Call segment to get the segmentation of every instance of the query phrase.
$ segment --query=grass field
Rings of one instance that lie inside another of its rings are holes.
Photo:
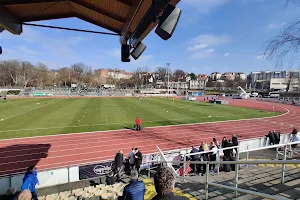
[[[140,102],[135,98],[84,98],[80,99],[72,98],[68,99],[42,98],[29,98],[25,99],[10,99],[5,103],[0,102],[0,139],[33,136],[68,133],[72,133],[118,129],[123,129],[127,127],[132,128],[136,117],[139,116],[142,121],[142,125],[146,127],[205,122],[231,120],[238,119],[244,119],[274,116],[280,113],[265,112],[244,108],[195,102],[191,102],[180,100],[176,100],[173,104],[172,99],[162,98],[144,98]]]

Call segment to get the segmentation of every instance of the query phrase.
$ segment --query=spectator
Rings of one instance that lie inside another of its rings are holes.
[[[275,131],[273,132],[274,136],[274,142],[275,144],[279,144],[280,142],[280,133],[278,129],[276,133]]]
[[[112,185],[116,183],[117,179],[114,175],[112,171],[110,171],[106,177],[106,184],[108,185]]]
[[[124,168],[124,157],[123,152],[121,149],[116,155],[114,161],[115,159],[115,174],[117,174],[117,178],[119,181],[121,177],[121,173]]]
[[[223,164],[222,167],[222,171],[226,172],[230,172],[231,170],[231,166],[228,164]],[[229,161],[229,158],[225,156],[223,156],[223,161]]]
[[[130,175],[131,170],[130,161],[129,163],[129,158],[126,158],[125,160],[124,167],[124,171],[126,175]]]
[[[143,181],[139,181],[138,178],[138,173],[136,170],[132,170],[130,176],[131,180],[130,183],[126,186],[125,187],[123,193],[123,199],[126,200],[144,200],[144,196],[146,189],[145,185]]]
[[[202,142],[199,148],[199,152],[203,152],[204,151],[203,148],[203,144],[205,143]]]
[[[135,165],[136,169],[138,172],[139,175],[140,173],[140,167],[142,164],[143,155],[142,154],[137,147],[136,149],[135,147]]]
[[[290,142],[298,142],[299,140],[297,136],[297,132],[296,134],[292,134],[292,136],[290,140]],[[297,144],[292,144],[291,147],[293,148],[295,148],[299,145]]]
[[[170,168],[166,167],[164,167],[158,169],[154,176],[154,183],[157,195],[151,200],[188,200],[189,198],[181,196],[176,196],[174,195],[175,181],[175,176],[173,172]]]
[[[231,149],[225,149],[227,150],[223,150],[224,156],[228,157],[227,158],[231,156],[233,154],[233,150]],[[231,147],[231,143],[225,138],[224,142],[223,140],[222,143],[222,148],[226,148]]]
[[[30,190],[24,190],[18,195],[17,199],[20,200],[29,200],[34,199],[32,195],[32,191],[31,193]]]
[[[298,131],[297,130],[294,126],[293,129],[293,130],[291,134],[294,135],[296,135]]]
[[[232,135],[232,146],[238,146],[238,140],[236,135]],[[235,148],[235,149],[237,155],[238,149],[238,148]]]
[[[210,152],[209,159],[211,161],[216,161],[217,157],[217,151],[218,149],[214,142],[211,142],[211,145],[210,150],[214,151],[211,153]],[[210,168],[211,173],[214,169],[215,171],[215,164],[211,164],[209,167],[210,167]]]
[[[200,157],[199,154],[195,154],[197,155],[192,155],[191,157],[191,161],[199,161]],[[198,166],[195,164],[191,164],[191,167],[194,173],[198,172],[197,171]],[[199,153],[198,149],[196,149],[193,145],[191,152],[190,151],[191,155],[193,153]]]
[[[131,153],[130,151],[128,158],[129,156],[129,159],[131,170],[134,170],[135,162],[135,149],[133,146]]]
[[[209,159],[208,153],[205,153],[201,154],[201,161],[205,162],[210,160]],[[202,171],[201,176],[205,176],[204,175],[206,172],[206,165],[204,164],[202,164]],[[205,142],[203,145],[203,149],[204,151],[208,151],[209,149],[207,144]]]
[[[224,144],[228,143],[227,138],[225,137],[223,137],[222,144],[222,148],[225,148],[226,145]]]
[[[270,132],[265,136],[268,138],[269,138],[269,143],[270,145],[274,145],[275,143],[275,139],[274,135],[272,131],[268,131]]]
[[[6,194],[1,197],[0,198],[0,199],[7,200],[12,200],[17,198],[16,193],[16,189],[14,187],[10,187],[7,191]]]
[[[213,138],[213,140],[214,144],[218,147],[216,148],[220,148],[220,144],[219,143],[216,139],[217,138]]]
[[[32,195],[32,199],[34,200],[38,200],[36,191],[36,187],[37,183],[39,186],[39,181],[37,177],[37,172],[35,166],[30,166],[27,170],[23,179],[23,183],[21,189],[24,190],[30,190]]]

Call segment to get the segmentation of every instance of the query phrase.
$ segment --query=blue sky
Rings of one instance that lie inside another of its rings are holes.
[[[274,62],[267,60],[262,56],[265,42],[275,36],[288,23],[299,20],[299,9],[292,6],[284,9],[284,0],[182,0],[178,5],[182,10],[182,16],[173,37],[167,41],[162,40],[153,32],[143,41],[148,47],[139,60],[126,63],[120,62],[120,45],[118,36],[110,36],[31,27],[24,26],[24,31],[19,37],[6,32],[0,33],[0,44],[4,50],[0,60],[15,59],[44,62],[50,68],[55,69],[65,66],[69,66],[76,62],[82,62],[91,65],[93,69],[104,68],[117,68],[132,71],[139,67],[146,67],[152,71],[158,66],[165,66],[165,63],[171,63],[171,69],[182,69],[187,72],[202,73],[209,74],[214,71],[224,72],[229,71],[250,73],[251,71],[274,70]],[[63,19],[59,20],[43,21],[38,23],[44,24],[94,30],[104,30],[98,27],[78,19]],[[288,69],[288,66],[282,66],[281,69]]]

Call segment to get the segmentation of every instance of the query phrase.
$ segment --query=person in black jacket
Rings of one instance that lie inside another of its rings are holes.
[[[236,135],[232,135],[232,146],[238,146],[238,140]],[[235,149],[237,155],[238,149],[238,148],[235,148]]]
[[[222,167],[222,171],[226,172],[230,172],[231,170],[231,166],[228,164],[223,164]],[[223,156],[223,161],[229,161],[229,158],[225,156]]]
[[[275,144],[274,141],[275,143],[275,138],[273,133],[274,132],[270,131],[269,132],[266,136],[268,139],[269,137],[269,143],[270,145],[274,145]]]
[[[280,142],[280,132],[278,129],[275,133],[275,131],[273,132],[275,141],[274,142],[275,144],[279,144]]]
[[[142,164],[143,155],[142,154],[138,148],[135,148],[135,159],[136,171],[137,169],[139,176],[140,174],[140,167]]]
[[[121,149],[116,155],[114,160],[115,162],[115,174],[117,174],[117,179],[120,180],[122,170],[124,169],[124,157],[123,152]]]
[[[226,145],[224,144],[228,143],[227,139],[228,138],[224,137],[223,138],[221,146],[222,144],[222,148],[225,148]]]
[[[227,150],[223,150],[224,156],[228,157],[226,158],[230,157],[230,154],[231,156],[233,152],[232,149],[225,149]],[[222,141],[223,144],[222,145],[223,148],[227,148],[232,146],[232,144],[227,140],[223,141],[225,142]]]
[[[293,129],[293,130],[291,134],[293,135],[297,134],[298,131],[297,130],[294,126]]]
[[[195,154],[197,155],[192,155],[191,157],[191,161],[199,161],[200,156],[198,155],[200,154]],[[194,173],[198,172],[197,171],[198,166],[195,164],[191,164],[191,167]],[[193,146],[192,145],[192,149],[190,153],[192,154],[193,153],[198,153],[199,152],[198,149],[197,149]]]
[[[110,171],[106,177],[106,184],[108,185],[112,185],[116,183],[117,179],[114,175],[112,171],[111,172]]]

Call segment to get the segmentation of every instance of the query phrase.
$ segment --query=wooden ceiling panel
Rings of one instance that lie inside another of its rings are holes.
[[[122,27],[123,23],[120,22],[104,15],[98,13],[89,9],[79,5],[72,2],[71,4],[75,12],[76,12],[82,16],[86,16],[84,17],[89,18],[93,21],[97,21],[101,24],[102,24],[109,30],[120,30],[120,27]],[[107,27],[111,27],[112,28],[107,28]]]
[[[32,21],[63,18],[70,17],[77,17],[86,21],[118,33],[121,33],[122,29],[127,28],[128,24],[132,17],[137,5],[138,5],[141,0],[63,0],[59,1],[49,0],[42,1],[34,0],[28,0],[24,1],[20,0],[7,1],[0,3],[0,6],[6,8],[22,21]],[[129,32],[133,33],[136,28],[152,3],[152,0],[144,0],[129,28]],[[148,29],[144,33],[141,38],[143,39],[154,27],[157,24],[152,23]],[[173,5],[177,4],[180,0],[172,0]]]
[[[71,11],[66,7],[64,2],[60,2],[56,4],[55,5],[52,1],[51,3],[44,3],[26,4],[14,5],[6,6],[10,11],[20,19],[23,20],[29,19],[38,16],[54,15],[57,13],[66,13]]]

